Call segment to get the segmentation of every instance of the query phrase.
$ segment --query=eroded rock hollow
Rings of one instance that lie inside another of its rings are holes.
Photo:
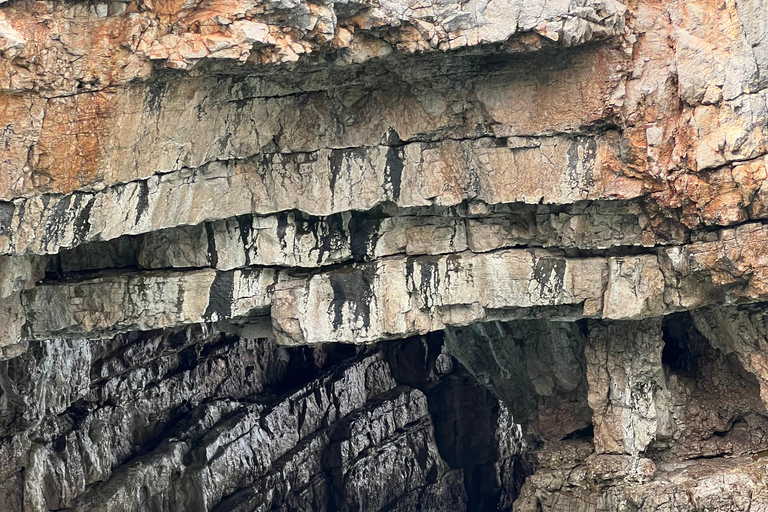
[[[768,511],[768,298],[768,2],[764,0],[422,0],[0,0],[0,512],[491,511]]]

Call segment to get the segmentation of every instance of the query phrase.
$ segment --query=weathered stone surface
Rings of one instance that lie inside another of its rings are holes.
[[[19,505],[8,510],[66,508],[81,510],[130,510],[140,505],[156,510],[267,510],[273,507],[301,508],[309,505],[318,510],[385,509],[400,498],[406,509],[426,503],[429,510],[466,509],[468,496],[461,474],[479,463],[500,462],[519,453],[521,443],[507,414],[493,414],[493,408],[483,407],[495,426],[477,438],[477,446],[487,445],[483,461],[461,459],[446,463],[441,453],[451,447],[435,439],[433,430],[473,424],[458,403],[499,403],[489,392],[473,383],[435,392],[429,390],[446,378],[458,378],[458,374],[439,376],[429,369],[421,390],[396,383],[383,351],[374,349],[359,357],[328,347],[313,349],[275,347],[269,340],[246,340],[198,328],[122,336],[103,341],[53,340],[38,342],[24,355],[2,365],[4,395],[2,433],[4,484]],[[443,398],[433,420],[428,395]]]
[[[451,207],[471,198],[491,204],[519,202],[528,203],[572,203],[583,200],[618,197],[634,198],[649,190],[640,182],[636,191],[625,193],[612,190],[609,182],[614,176],[613,161],[620,157],[616,153],[617,133],[607,132],[595,137],[542,137],[536,146],[520,149],[508,148],[502,139],[488,137],[471,140],[408,144],[402,147],[376,146],[357,149],[326,149],[297,153],[274,153],[228,162],[213,162],[196,169],[185,169],[105,188],[100,192],[37,196],[7,204],[7,224],[0,226],[5,235],[0,240],[0,252],[11,254],[49,254],[87,241],[112,239],[123,235],[138,234],[181,225],[191,225],[253,213],[264,214],[295,208],[312,215],[325,216],[350,210],[368,210],[389,201],[401,207],[438,205]],[[536,182],[522,179],[529,167],[543,163],[548,168]],[[440,170],[434,164],[447,160],[452,162],[451,167]]]
[[[192,11],[187,4],[135,4],[116,2],[112,4],[59,6],[43,3],[37,8],[49,21],[44,30],[34,31],[34,20],[25,9],[12,5],[5,8],[4,50],[22,58],[20,62],[6,64],[3,69],[5,87],[12,90],[53,87],[55,91],[98,90],[97,85],[117,85],[149,73],[149,60],[163,61],[166,67],[187,69],[202,59],[229,59],[264,64],[295,61],[312,53],[326,53],[330,50],[350,49],[347,59],[358,60],[392,52],[395,48],[402,52],[457,48],[487,43],[502,43],[518,32],[533,32],[565,46],[576,45],[615,34],[622,30],[624,6],[617,2],[590,2],[525,5],[507,2],[496,4],[447,4],[439,9],[433,6],[415,7],[395,1],[375,6],[361,4],[345,5],[272,2],[259,6],[245,1],[227,5],[218,1]],[[72,22],[85,23],[90,33],[88,38],[66,34],[60,47],[47,38],[62,31]],[[381,37],[376,29],[392,25],[394,32]],[[96,49],[84,59],[66,58]],[[51,71],[51,76],[40,76],[43,69]],[[175,34],[168,31],[175,24]]]
[[[28,301],[29,325],[32,333],[42,338],[58,333],[86,335],[90,333],[101,333],[146,330],[234,318],[267,311],[271,302],[271,289],[275,286],[276,274],[271,269],[219,272],[210,269],[191,272],[164,272],[129,274],[101,277],[81,282],[37,287],[24,298]]]
[[[768,380],[767,380],[764,344],[766,343],[766,332],[765,315],[761,308],[733,308],[703,309],[692,314],[696,326],[711,343],[720,350],[727,354],[734,354],[745,369],[753,375],[759,381],[761,398],[768,404]]]
[[[465,329],[446,329],[446,347],[479,381],[492,390],[510,407],[516,422],[524,424],[527,435],[540,439],[557,440],[592,426],[592,411],[587,402],[586,364],[584,354],[585,337],[582,327],[574,322],[561,322],[525,320],[503,323],[475,324]]]
[[[654,466],[647,458],[644,480],[626,479],[629,456],[610,456],[602,455],[589,458],[586,463],[561,470],[543,470],[529,479],[520,498],[515,504],[514,511],[609,510],[633,509],[643,511],[762,510],[768,498],[765,494],[766,468],[764,464],[756,464],[748,458],[722,459],[703,459]],[[607,478],[600,478],[593,484],[593,478],[597,475],[611,475]]]
[[[645,451],[649,444],[658,437],[669,436],[671,419],[669,411],[670,396],[666,386],[661,360],[664,343],[662,339],[661,319],[641,323],[629,322],[616,322],[605,326],[598,324],[591,325],[585,351],[589,389],[588,402],[593,414],[595,453],[611,453],[636,455]]]
[[[509,250],[482,254],[464,254],[418,259],[394,258],[342,270],[319,274],[307,279],[281,281],[276,288],[272,316],[277,338],[287,343],[312,343],[332,341],[351,342],[372,342],[382,339],[403,337],[442,329],[447,325],[464,325],[483,320],[498,310],[556,306],[572,307],[577,315],[596,314],[601,310],[604,283],[600,276],[605,273],[606,261],[598,259],[572,260],[533,251]],[[582,280],[578,276],[599,276]]]
[[[61,252],[57,258],[63,272],[139,266],[148,269],[180,267],[215,267],[223,271],[255,265],[304,267],[309,268],[356,260],[368,261],[396,254],[419,255],[446,254],[465,251],[482,252],[517,246],[536,246],[564,248],[574,251],[684,243],[689,231],[678,222],[670,220],[662,226],[654,225],[636,201],[591,202],[586,201],[568,205],[529,205],[518,203],[491,206],[474,202],[448,207],[437,206],[402,209],[385,207],[373,213],[347,212],[330,216],[308,216],[295,211],[265,216],[244,216],[196,225],[165,229],[135,236],[122,236],[107,242],[90,242]]]
[[[764,0],[644,0],[353,2],[210,0],[206,2],[0,0],[0,510],[19,511],[209,511],[762,510],[768,508],[762,459],[768,446],[767,284],[768,210],[768,6]]]
[[[256,262],[288,264],[304,257],[302,265],[333,263],[335,258],[352,257],[353,244],[350,225],[341,217],[310,225],[286,221],[285,225],[268,228],[261,234],[245,219],[241,228],[215,226],[160,233],[139,240],[135,260],[147,266],[187,267],[193,263],[205,267],[197,269],[132,273],[123,271],[114,275],[45,284],[23,293],[32,337],[98,335],[211,321],[225,321],[270,313],[278,341],[289,345],[331,342],[366,343],[399,338],[487,321],[536,317],[545,308],[550,319],[604,318],[614,320],[640,319],[720,303],[766,301],[764,250],[768,231],[763,224],[754,223],[703,235],[703,241],[650,249],[651,253],[628,256],[568,258],[556,252],[537,249],[511,249],[477,253],[467,251],[443,254],[439,245],[419,250],[438,255],[417,257],[395,256],[325,271],[301,273],[260,266],[218,272],[209,266],[231,267]],[[418,228],[397,244],[405,254],[424,238]],[[382,245],[368,242],[358,258],[374,257]],[[171,242],[165,254],[154,248],[164,240]],[[104,252],[110,255],[116,249],[112,243]],[[133,260],[129,252],[123,260]]]
[[[726,490],[707,479],[709,470],[720,476],[720,468],[737,480],[749,476],[739,482],[752,489],[764,476],[752,482],[754,463],[743,457],[754,453],[757,462],[766,443],[764,432],[767,417],[758,384],[728,352],[715,347],[698,331],[688,312],[642,322],[582,322],[578,325],[540,320],[476,325],[469,329],[448,331],[447,345],[476,376],[511,406],[529,438],[544,445],[534,452],[534,473],[527,479],[514,510],[611,510],[623,506],[652,510],[698,510],[697,503],[714,503],[713,510],[730,510],[731,500],[748,500],[750,495]],[[559,340],[567,340],[565,356],[553,357]],[[666,499],[693,483],[694,488],[673,499]],[[553,382],[552,375],[566,377],[570,374],[569,382]],[[712,486],[720,501],[709,501]],[[574,411],[585,410],[578,423]],[[689,477],[686,468],[699,468]],[[757,497],[755,504],[762,507],[763,498]],[[722,336],[708,330],[708,336]]]

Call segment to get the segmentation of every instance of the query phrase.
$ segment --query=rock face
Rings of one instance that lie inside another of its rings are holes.
[[[380,509],[394,505],[397,510],[444,510],[473,508],[467,502],[519,493],[520,481],[506,475],[517,462],[524,442],[506,407],[461,369],[436,368],[442,340],[412,339],[381,347],[282,348],[267,339],[249,339],[217,333],[198,326],[172,330],[135,333],[100,341],[52,339],[32,345],[25,354],[3,363],[4,389],[2,498],[9,510],[341,510]],[[475,474],[499,476],[481,492],[471,485]],[[401,355],[423,355],[419,365]]]
[[[89,511],[417,511],[768,510],[768,138],[768,3],[764,0],[687,1],[545,0],[402,1],[210,0],[205,2],[0,0],[0,510],[12,512]]]

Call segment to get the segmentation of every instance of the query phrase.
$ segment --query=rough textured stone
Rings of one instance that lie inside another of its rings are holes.
[[[686,1],[538,0],[403,1],[211,0],[207,2],[0,0],[0,510],[19,511],[207,511],[768,510],[763,458],[768,448],[768,308],[768,4],[763,0]]]
[[[120,336],[104,341],[38,341],[26,354],[3,364],[3,420],[4,486],[27,509],[130,510],[144,505],[154,510],[257,510],[311,506],[319,510],[384,509],[399,499],[413,507],[430,502],[428,510],[466,509],[468,496],[461,474],[479,464],[503,461],[518,454],[522,444],[507,412],[495,413],[488,404],[504,409],[492,395],[459,371],[442,377],[427,369],[420,390],[395,381],[383,350],[374,348],[361,355],[327,346],[315,349],[277,347],[269,341],[229,337],[200,328]],[[459,424],[470,427],[474,419],[456,404],[483,404],[482,411],[490,415],[488,427],[474,442],[484,450],[482,460],[448,455],[450,466],[442,456],[458,445],[449,433]],[[438,389],[444,379],[459,380],[465,385]],[[445,431],[437,441],[432,430]],[[403,349],[390,347],[393,354]]]
[[[605,326],[598,324],[591,325],[585,349],[589,390],[588,403],[593,412],[595,453],[625,453],[635,456],[644,451],[653,440],[669,434],[671,419],[668,411],[670,399],[664,377],[661,361],[663,347],[661,319],[640,323],[632,322],[618,322]]]
[[[585,368],[584,346],[586,341],[582,326],[574,322],[525,320],[505,323],[475,324],[465,329],[446,329],[446,347],[479,381],[492,390],[510,407],[515,421],[525,426],[527,435],[537,439],[558,440],[592,426],[592,411],[587,402],[587,384]]]
[[[144,272],[123,271],[110,276],[49,282],[23,293],[32,337],[98,335],[141,329],[153,329],[207,321],[237,320],[270,312],[278,342],[289,344],[336,342],[371,343],[487,321],[537,317],[545,308],[547,319],[601,318],[615,320],[651,318],[671,312],[722,303],[767,301],[764,251],[768,230],[759,222],[704,234],[702,241],[650,249],[650,254],[601,257],[565,257],[558,251],[535,249],[510,249],[476,253],[468,250],[443,255],[438,246],[421,250],[434,256],[374,258],[378,245],[367,243],[359,258],[376,260],[320,272],[303,272],[251,265],[250,258],[268,263],[297,261],[296,254],[306,254],[302,269],[314,257],[316,265],[331,264],[333,256],[344,254],[345,234],[351,232],[340,217],[338,225],[326,221],[307,231],[290,224],[274,226],[275,238],[252,232],[247,222],[236,237],[231,231],[185,229],[143,237],[134,253],[127,252],[115,268],[134,260],[149,267],[181,267],[185,270]],[[412,232],[399,245],[406,254],[427,235]],[[171,240],[175,249],[159,254],[151,249],[158,240]],[[93,249],[110,257],[123,243]],[[231,267],[239,263],[241,270],[215,271],[211,266]],[[347,248],[358,242],[348,235]],[[299,252],[304,238],[308,252]],[[195,262],[203,268],[187,267]]]

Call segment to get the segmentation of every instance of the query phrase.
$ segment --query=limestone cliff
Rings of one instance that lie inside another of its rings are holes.
[[[768,285],[768,0],[219,0],[0,0],[0,512],[353,511],[768,511]]]

